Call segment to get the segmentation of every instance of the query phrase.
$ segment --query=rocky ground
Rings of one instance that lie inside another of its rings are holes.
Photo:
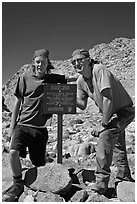
[[[53,115],[52,120],[48,121],[49,138],[46,157],[47,159],[47,163],[44,167],[40,167],[36,170],[31,163],[28,157],[21,160],[23,167],[23,174],[26,185],[24,192],[18,201],[21,202],[74,202],[114,202],[118,201],[123,202],[135,202],[135,183],[127,182],[121,182],[115,189],[115,180],[116,168],[114,162],[112,163],[111,168],[112,173],[109,184],[109,191],[104,195],[99,195],[90,191],[90,187],[91,183],[95,182],[95,158],[96,154],[97,138],[92,137],[90,133],[92,127],[100,123],[100,114],[93,101],[89,100],[88,103],[88,107],[83,111],[77,109],[77,114],[69,114],[63,115],[63,160],[62,165],[57,163],[57,115]],[[135,101],[135,39],[117,38],[108,44],[103,43],[95,46],[94,48],[90,49],[91,56],[100,60],[116,75],[127,90],[134,101]],[[9,147],[9,139],[8,135],[12,111],[14,103],[14,98],[13,94],[15,86],[17,82],[17,78],[24,73],[30,72],[29,65],[24,65],[17,73],[2,86],[2,93],[5,100],[4,103],[11,112],[3,110],[2,117],[2,165],[3,175],[2,190],[6,189],[12,184],[11,173],[8,157]],[[133,179],[135,176],[135,120],[126,128],[126,138],[128,158]],[[73,75],[75,73],[69,59],[64,61],[51,61],[55,67],[54,72],[56,73]]]

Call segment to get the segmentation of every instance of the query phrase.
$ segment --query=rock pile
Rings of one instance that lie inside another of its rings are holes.
[[[113,162],[111,168],[112,173],[109,184],[109,192],[105,195],[101,196],[90,191],[90,183],[95,182],[95,162],[97,138],[91,137],[90,129],[99,123],[101,118],[97,108],[92,100],[88,100],[88,107],[83,111],[77,109],[77,114],[73,115],[68,114],[63,116],[63,164],[58,166],[57,161],[57,115],[53,115],[52,119],[49,122],[48,128],[49,134],[49,139],[47,147],[47,152],[46,156],[47,160],[47,164],[43,167],[37,168],[37,176],[35,179],[27,176],[33,171],[33,176],[35,171],[28,157],[21,160],[22,164],[24,167],[24,175],[26,186],[24,193],[19,199],[20,202],[62,202],[66,201],[75,202],[113,202],[118,201],[127,202],[131,202],[135,200],[135,187],[134,183],[126,182],[120,182],[115,190],[115,180],[116,168]],[[117,76],[128,92],[134,101],[135,99],[135,39],[117,38],[108,44],[103,43],[96,46],[89,50],[92,57],[101,61]],[[14,105],[14,98],[13,94],[18,77],[23,74],[31,72],[29,64],[26,64],[5,83],[2,88],[2,94],[4,98],[4,106],[11,111],[11,112],[7,112],[4,108],[2,115],[2,151],[3,185],[3,191],[11,185],[11,172],[8,159],[9,145],[9,137],[8,135],[11,118],[11,113]],[[126,129],[126,138],[128,158],[133,179],[135,176],[135,122],[133,121]],[[64,61],[52,61],[55,68],[52,72],[56,73],[74,75],[75,71],[72,66],[69,59]]]
[[[134,76],[135,58],[135,49],[134,44],[135,46],[135,41],[134,39],[120,38],[115,38],[111,43],[107,44],[103,43],[99,45],[97,45],[92,49],[89,50],[91,57],[93,56],[93,58],[100,60],[104,64],[119,78],[124,86],[125,87],[132,87],[134,86],[135,74]]]

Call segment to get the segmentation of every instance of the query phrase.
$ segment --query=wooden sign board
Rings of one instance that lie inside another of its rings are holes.
[[[44,88],[43,113],[46,114],[75,114],[76,112],[76,99],[77,85],[75,84],[46,84],[45,83]]]

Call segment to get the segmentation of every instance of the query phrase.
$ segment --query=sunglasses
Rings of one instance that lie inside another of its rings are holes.
[[[73,64],[71,65],[76,65],[76,61],[79,65],[83,60],[85,58],[79,58],[75,60],[74,59],[71,63]]]

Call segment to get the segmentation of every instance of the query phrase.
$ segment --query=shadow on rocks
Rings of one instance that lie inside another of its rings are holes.
[[[93,170],[88,170],[84,169],[82,172],[83,182],[84,183],[88,181],[89,182],[95,182],[96,180],[95,171]]]
[[[26,186],[29,186],[36,180],[37,176],[37,167],[32,167],[34,168],[29,169],[25,174],[24,182]]]
[[[109,199],[114,198],[116,198],[117,197],[116,188],[108,188],[107,190],[103,195]]]
[[[63,195],[62,196],[65,200],[67,202],[71,199],[76,192],[82,190],[81,186],[80,188],[80,183],[78,179],[76,174],[74,173],[75,169],[74,168],[70,168],[69,170],[68,168],[69,174],[72,180],[72,184],[69,190],[70,191],[68,191]]]
[[[65,194],[61,196],[65,199],[66,203],[67,202],[71,199],[76,192],[81,190],[83,189],[79,187],[72,184],[70,190]]]

